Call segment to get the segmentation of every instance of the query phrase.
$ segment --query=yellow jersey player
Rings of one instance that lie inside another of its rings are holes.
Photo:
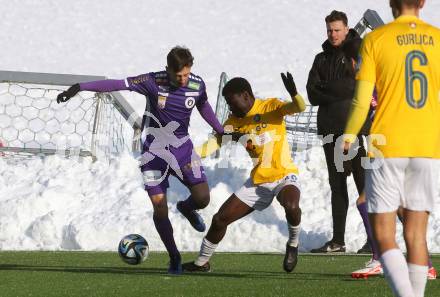
[[[300,194],[300,187],[298,179],[298,170],[292,161],[286,135],[286,127],[284,121],[285,115],[301,112],[305,109],[304,101],[298,93],[291,74],[287,72],[287,76],[282,74],[284,84],[292,99],[288,104],[275,98],[263,100],[255,99],[250,85],[246,79],[238,77],[232,79],[225,85],[222,93],[232,113],[225,123],[225,133],[231,132],[234,139],[242,143],[256,164],[251,173],[250,177],[241,188],[228,198],[213,217],[210,228],[202,243],[199,255],[196,261],[183,264],[184,271],[210,271],[209,259],[224,236],[228,225],[256,210],[260,211],[268,207],[275,197],[285,210],[289,233],[283,265],[284,271],[291,272],[295,267],[297,262],[299,233],[300,233],[301,210],[299,206]],[[202,157],[212,153],[219,148],[221,139],[217,138],[214,142],[208,142],[199,150]]]
[[[345,149],[349,148],[350,144],[367,115],[373,89],[376,85],[378,100],[375,117],[371,130],[370,155],[373,159],[371,170],[367,170],[365,191],[374,235],[379,247],[380,257],[387,280],[396,296],[423,296],[426,284],[428,265],[428,256],[426,239],[427,227],[429,213],[433,210],[439,171],[440,145],[440,30],[419,19],[419,12],[425,4],[425,0],[391,0],[390,5],[396,20],[366,35],[362,45],[359,59],[360,67],[357,77],[357,85],[350,118],[346,128]],[[396,212],[400,205],[404,210],[404,237],[407,249],[407,260],[403,255],[395,241]]]

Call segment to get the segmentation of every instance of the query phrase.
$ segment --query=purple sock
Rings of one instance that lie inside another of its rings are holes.
[[[357,207],[360,214],[362,218],[363,222],[367,235],[367,240],[370,245],[372,249],[373,255],[373,259],[378,260],[379,258],[379,254],[377,246],[375,241],[373,237],[371,226],[369,222],[368,215],[367,206],[365,202],[364,203],[358,204]]]
[[[432,262],[430,257],[428,260],[428,267],[431,268],[433,267]]]
[[[199,209],[193,199],[192,196],[190,196],[180,204],[184,207],[184,209],[188,211],[192,211],[198,209]]]
[[[173,235],[173,229],[170,221],[169,218],[161,219],[157,218],[153,215],[153,219],[156,229],[160,236],[162,241],[164,244],[167,250],[170,257],[171,258],[180,257],[180,254],[176,246]]]

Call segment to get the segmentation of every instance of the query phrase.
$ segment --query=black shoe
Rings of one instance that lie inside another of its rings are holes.
[[[314,253],[343,253],[347,250],[346,249],[345,245],[343,245],[336,243],[332,241],[327,241],[323,246],[319,248],[313,249],[309,252]]]
[[[168,274],[171,274],[178,275],[182,274],[182,268],[181,259],[180,255],[170,259],[169,267],[168,270]]]
[[[204,222],[202,217],[194,210],[189,211],[183,207],[183,201],[179,201],[176,205],[177,208],[180,213],[187,218],[190,223],[193,227],[195,229],[200,232],[204,232],[206,230],[206,226]]]
[[[183,264],[182,267],[185,272],[210,272],[211,270],[209,262],[206,263],[201,266],[196,265],[193,260],[193,262],[188,262]]]
[[[367,240],[367,242],[357,251],[357,254],[372,254],[372,250],[370,245]]]
[[[293,271],[297,264],[298,258],[298,248],[296,247],[291,246],[287,244],[286,247],[285,258],[284,256],[283,266],[284,270],[289,273]]]

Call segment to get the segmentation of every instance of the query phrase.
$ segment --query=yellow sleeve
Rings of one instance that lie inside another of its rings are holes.
[[[212,137],[210,138],[203,144],[202,145],[195,148],[196,153],[202,158],[204,158],[212,154],[217,151],[220,147],[219,140],[221,140],[221,136],[216,136],[218,137]]]
[[[374,58],[374,46],[373,37],[371,34],[367,34],[367,36],[363,39],[360,50],[358,60],[357,67],[359,68],[356,76],[356,80],[361,81],[367,81],[375,84],[376,80],[376,64]]]
[[[301,112],[305,110],[305,104],[304,100],[300,94],[297,94],[293,99],[292,97],[292,102],[282,104],[281,111],[283,115],[290,115],[292,114]]]
[[[368,81],[357,81],[354,98],[352,104],[344,134],[344,141],[352,143],[354,142],[356,137],[361,129],[365,121],[369,111],[373,92],[374,90],[374,84]]]
[[[195,152],[202,158],[205,158],[210,155],[217,151],[221,146],[222,139],[222,135],[217,134],[212,137],[211,137],[203,144],[195,148]],[[230,117],[224,122],[225,133],[229,133],[233,132],[234,120]]]

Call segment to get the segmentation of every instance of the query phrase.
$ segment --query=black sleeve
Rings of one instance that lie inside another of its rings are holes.
[[[356,81],[353,77],[346,77],[339,79],[335,80],[322,84],[320,88],[321,89],[323,93],[327,94],[329,96],[333,96],[335,97],[339,100],[337,101],[351,99],[353,98],[355,89]]]
[[[319,54],[315,58],[313,65],[309,73],[306,89],[308,94],[308,98],[311,104],[315,106],[323,105],[343,100],[348,98],[342,98],[336,94],[326,91],[326,88],[335,81],[327,82],[322,80],[319,74],[320,60],[321,58]]]

